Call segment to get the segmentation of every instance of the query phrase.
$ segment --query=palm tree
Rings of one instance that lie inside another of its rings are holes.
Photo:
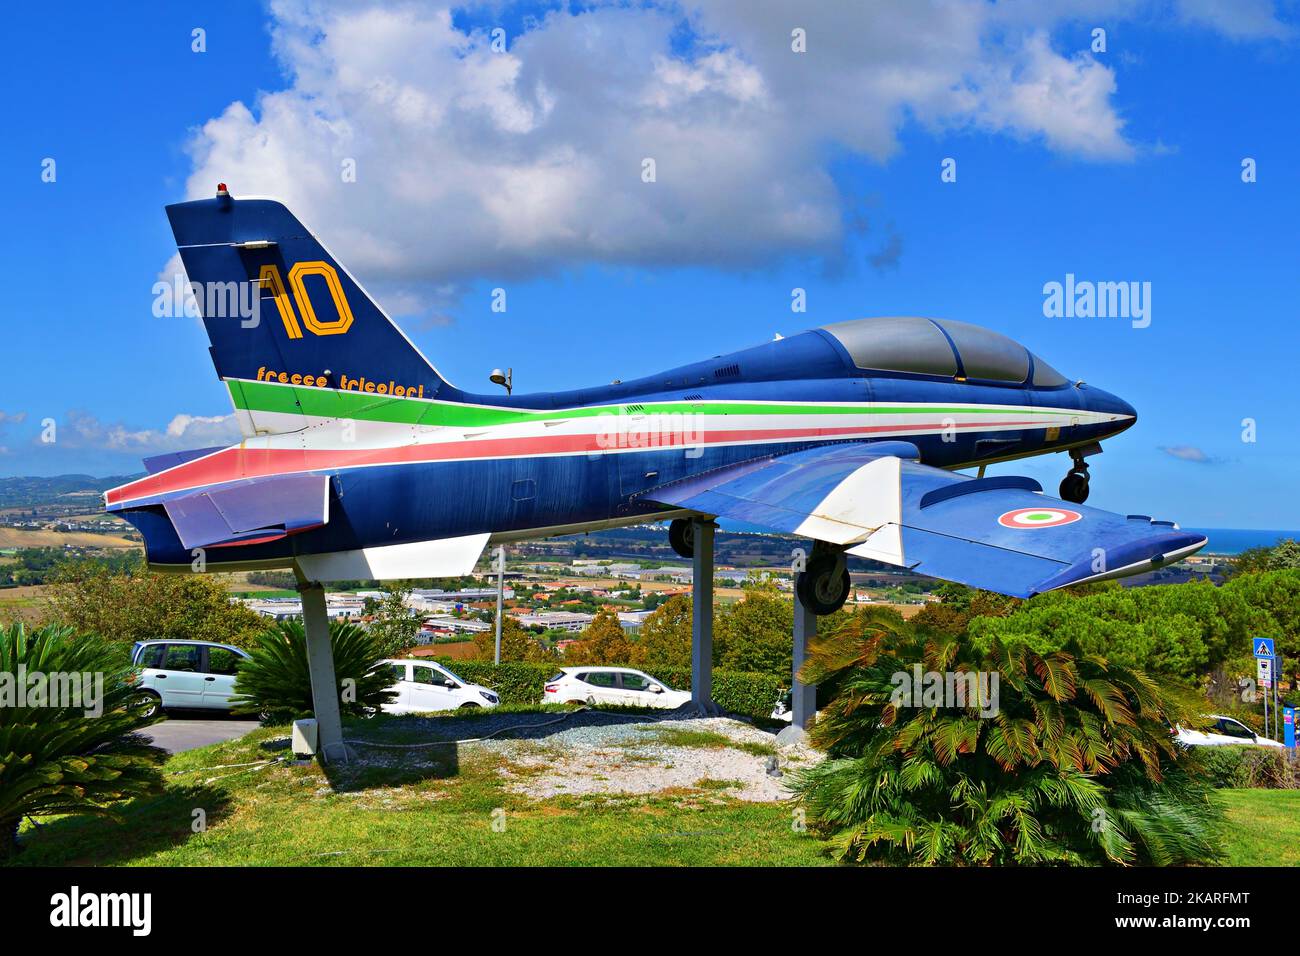
[[[313,701],[304,627],[300,620],[275,622],[264,631],[250,652],[250,659],[241,664],[235,680],[235,712],[290,718],[309,716],[313,713]],[[389,689],[394,682],[391,669],[378,666],[384,655],[378,642],[367,630],[356,624],[334,620],[329,625],[338,699],[342,713],[357,716],[370,715],[395,697]],[[344,680],[352,681],[345,694]]]
[[[67,626],[52,625],[29,631],[21,622],[0,628],[0,862],[9,860],[17,848],[17,831],[22,818],[43,815],[87,813],[114,817],[113,803],[162,790],[163,783],[159,767],[167,755],[136,732],[160,718],[148,716],[131,682],[135,672],[120,649],[93,636],[81,636]],[[43,700],[28,692],[33,678],[43,680],[55,675],[90,675],[92,695],[95,677],[102,681],[99,701],[81,700],[77,706],[54,706],[69,701]],[[21,700],[18,691],[20,682],[26,685]]]
[[[1218,832],[1223,813],[1202,778],[1195,757],[1177,747],[1169,727],[1187,717],[1189,701],[1143,674],[1071,648],[1041,655],[1025,646],[996,644],[981,653],[962,638],[919,631],[892,612],[860,613],[845,629],[814,644],[800,678],[808,682],[835,686],[835,695],[811,729],[812,741],[829,753],[825,762],[796,776],[795,786],[817,829],[843,861],[875,859],[926,864],[1166,864],[1215,861],[1221,853]],[[918,663],[922,672],[957,677],[982,673],[997,678],[996,700],[909,701],[898,692],[915,678]]]

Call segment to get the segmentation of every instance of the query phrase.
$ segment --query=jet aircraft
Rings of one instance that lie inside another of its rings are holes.
[[[1022,598],[1063,586],[1146,571],[1193,554],[1207,540],[1170,522],[1088,508],[1088,457],[1137,420],[1134,407],[1112,393],[1065,376],[1022,345],[992,330],[945,319],[890,317],[847,320],[629,381],[561,392],[472,394],[449,383],[296,216],[272,198],[236,198],[222,185],[214,198],[173,204],[166,209],[189,280],[201,291],[252,282],[260,307],[258,320],[203,314],[217,375],[228,389],[243,436],[240,443],[148,459],[148,475],[106,492],[106,507],[141,531],[151,567],[184,571],[296,567],[308,581],[452,576],[470,572],[486,546],[503,542],[669,519],[671,544],[683,557],[693,554],[692,519],[719,519],[814,541],[796,588],[806,608],[823,615],[841,607],[850,590],[847,554]],[[988,464],[1052,453],[1068,454],[1071,464],[1055,499],[1030,477],[983,475]]]

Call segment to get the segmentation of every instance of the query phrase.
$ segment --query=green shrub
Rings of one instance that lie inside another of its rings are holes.
[[[520,661],[504,661],[498,666],[489,661],[435,658],[440,663],[465,680],[491,688],[497,692],[503,705],[538,705],[542,701],[544,683],[558,672],[554,664],[539,664]]]
[[[1167,728],[1187,718],[1192,702],[1141,673],[1071,649],[1039,653],[1022,644],[1005,646],[995,641],[985,653],[949,634],[927,634],[906,623],[865,612],[838,634],[815,642],[801,676],[813,683],[837,682],[838,689],[810,730],[813,742],[829,753],[826,762],[794,775],[793,787],[809,810],[810,822],[842,861],[964,865],[1121,864],[1158,865],[1213,862],[1221,856],[1222,811],[1202,776],[1196,755],[1178,747]],[[898,693],[916,669],[941,675],[981,672],[998,677],[996,698],[964,702],[924,700],[915,705]]]
[[[779,695],[789,683],[789,679],[783,681],[769,674],[722,670],[714,669],[712,698],[724,710],[749,717],[768,718]],[[692,675],[690,669],[666,668],[649,672],[676,689],[692,690]]]
[[[466,680],[497,690],[503,704],[529,705],[542,703],[545,682],[559,671],[558,665],[503,661],[499,666],[485,661],[458,661],[439,657],[438,661]],[[767,675],[715,670],[713,674],[713,699],[723,710],[750,717],[768,717],[783,685],[777,678]],[[654,668],[647,672],[676,689],[691,690],[690,668]]]
[[[310,717],[313,713],[312,691],[304,627],[300,620],[278,621],[263,631],[250,651],[250,659],[241,663],[234,684],[235,699],[234,712],[244,714],[266,714],[275,718]],[[373,636],[356,624],[333,620],[328,624],[341,714],[363,717],[378,710],[396,696],[389,689],[393,682],[391,669],[377,666],[385,655]],[[356,683],[344,697],[343,682],[346,678]]]
[[[103,676],[99,717],[87,716],[85,707],[16,706],[16,699],[0,702],[0,861],[8,859],[15,847],[18,826],[24,816],[85,813],[115,816],[111,806],[118,801],[163,790],[159,767],[167,755],[136,732],[160,718],[146,718],[131,680],[134,672],[113,646],[97,638],[79,635],[69,627],[52,625],[29,632],[20,622],[0,630],[0,677],[13,693],[20,666],[28,675],[87,674]]]
[[[1202,758],[1209,779],[1214,787],[1228,789],[1258,788],[1273,789],[1300,789],[1300,758],[1292,751],[1260,746],[1223,746],[1201,748]]]

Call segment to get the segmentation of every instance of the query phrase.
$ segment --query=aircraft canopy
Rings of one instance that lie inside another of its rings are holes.
[[[1032,384],[1041,387],[1052,387],[1067,384],[1067,379],[1020,344],[997,332],[967,323],[918,317],[887,317],[852,320],[822,327],[844,347],[857,367],[865,369],[951,377],[964,374],[967,379],[1019,384],[1030,382],[1032,360]]]

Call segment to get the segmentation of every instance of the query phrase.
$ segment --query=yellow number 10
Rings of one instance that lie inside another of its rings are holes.
[[[353,315],[346,299],[336,270],[326,262],[320,261],[297,262],[289,271],[289,284],[304,325],[314,334],[319,336],[345,334],[353,323]],[[303,333],[293,309],[277,266],[270,264],[261,266],[258,283],[262,289],[270,291],[289,338],[302,339]],[[306,276],[321,276],[326,282],[337,316],[329,321],[322,321],[317,318],[310,298],[305,287]]]

